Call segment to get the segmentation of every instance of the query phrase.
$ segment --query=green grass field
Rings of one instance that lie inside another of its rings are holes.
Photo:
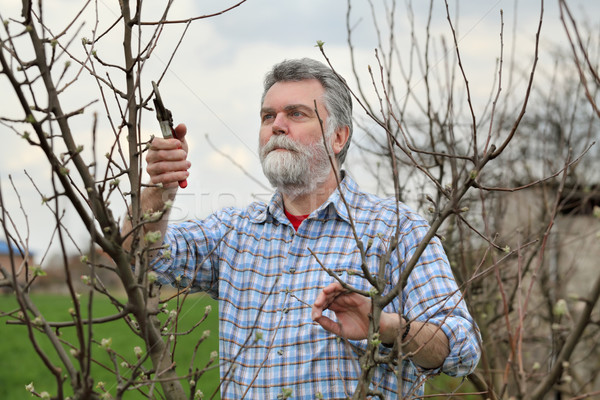
[[[26,392],[25,385],[33,382],[37,392],[47,391],[52,395],[57,394],[56,382],[34,350],[25,327],[17,325],[7,325],[5,317],[0,322],[0,400],[15,400],[31,398],[30,394]],[[189,329],[204,315],[206,305],[211,305],[212,310],[208,318],[189,335],[179,337],[177,344],[175,361],[179,375],[185,375],[188,371],[191,355],[198,339],[206,329],[212,333],[201,345],[195,365],[202,369],[209,358],[210,352],[218,350],[218,316],[217,303],[208,296],[199,294],[188,298],[178,320],[181,332]],[[111,348],[123,355],[131,362],[137,360],[132,349],[136,346],[144,347],[142,341],[132,333],[123,320],[94,326],[94,336],[99,341],[103,338],[112,338]],[[70,321],[69,309],[72,305],[68,296],[43,294],[32,296],[37,306],[48,321]],[[198,386],[208,399],[218,386],[219,375],[218,368],[212,368],[198,382]],[[113,375],[100,365],[93,365],[93,375],[96,385],[98,381],[103,381],[107,390],[114,396],[116,392],[115,379]],[[114,307],[103,297],[95,295],[93,305],[93,313],[95,317],[114,315]],[[16,301],[12,295],[0,295],[0,312],[8,312],[18,307]],[[98,345],[92,345],[93,355],[106,366],[113,366],[105,350]],[[58,360],[50,345],[42,334],[35,334],[40,346],[54,361]],[[76,337],[73,328],[63,328],[61,337],[73,343]],[[123,397],[127,399],[141,399],[146,397],[132,390]],[[87,308],[86,301],[82,301],[82,310]],[[170,302],[169,309],[175,308],[175,302]],[[125,369],[124,374],[129,370]]]
[[[33,348],[25,327],[17,325],[7,325],[4,317],[0,322],[0,400],[17,400],[31,398],[30,394],[26,392],[25,385],[33,382],[37,392],[47,391],[51,394],[56,394],[56,383]],[[207,319],[192,334],[179,337],[175,353],[178,375],[187,374],[193,349],[198,339],[205,330],[211,330],[211,336],[201,345],[195,365],[201,368],[205,365],[211,352],[218,350],[218,319],[217,302],[205,295],[197,294],[188,298],[180,315],[179,323],[180,331],[186,331],[204,316],[206,305],[211,305],[212,311]],[[136,359],[133,350],[135,346],[143,346],[142,341],[132,333],[123,320],[94,326],[94,336],[98,341],[104,338],[112,338],[112,347],[132,362]],[[72,305],[68,296],[43,294],[33,296],[34,302],[48,321],[70,321],[69,309]],[[461,379],[442,375],[430,381],[427,385],[427,393],[431,395],[437,393],[469,392],[473,388]],[[200,379],[197,387],[209,398],[218,386],[219,374],[217,368],[213,368]],[[116,392],[114,375],[99,365],[93,365],[93,374],[96,383],[102,381],[106,383],[105,387],[114,396]],[[94,296],[93,312],[96,317],[112,315],[115,308],[102,296]],[[16,301],[12,295],[0,295],[0,312],[7,312],[17,308]],[[94,356],[105,365],[113,367],[105,351],[98,345],[93,345]],[[44,336],[40,334],[35,334],[41,346],[54,361],[58,359]],[[74,330],[63,328],[61,337],[71,342],[75,339]],[[136,391],[130,391],[123,397],[127,400],[147,398]],[[454,398],[467,399],[480,398],[476,396],[455,396],[443,395],[432,399],[450,399]],[[175,309],[175,303],[171,302],[168,309]],[[86,309],[87,305],[83,300],[81,309]]]

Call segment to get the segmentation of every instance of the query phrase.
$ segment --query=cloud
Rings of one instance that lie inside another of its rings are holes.
[[[301,44],[314,44],[318,40],[328,41],[329,43],[339,45],[346,41],[345,26],[339,22],[344,21],[346,10],[346,1],[339,0],[321,1],[307,0],[309,1],[280,0],[275,3],[270,0],[253,0],[246,3],[223,18],[219,17],[214,20],[214,26],[219,35],[225,37],[235,38],[237,46],[244,46],[248,44],[265,43],[279,47]],[[364,6],[359,7],[364,10]]]

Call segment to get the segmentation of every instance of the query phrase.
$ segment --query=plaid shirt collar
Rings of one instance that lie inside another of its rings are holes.
[[[350,224],[348,208],[352,209],[358,204],[358,197],[360,190],[357,183],[342,169],[341,174],[343,178],[339,185],[324,203],[311,213],[310,218],[326,218],[330,213],[334,213]],[[249,216],[254,223],[263,223],[270,219],[274,219],[283,224],[291,224],[285,215],[282,194],[277,191],[266,206],[256,207],[250,211]],[[347,209],[342,198],[342,194],[348,205]]]

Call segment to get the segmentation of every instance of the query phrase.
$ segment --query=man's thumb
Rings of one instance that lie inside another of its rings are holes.
[[[175,135],[179,140],[183,140],[187,132],[187,128],[185,124],[181,123],[182,124],[178,124],[174,129],[175,133]]]

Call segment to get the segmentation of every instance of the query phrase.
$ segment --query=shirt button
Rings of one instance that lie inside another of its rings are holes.
[[[295,274],[296,269],[295,267],[291,267],[289,270],[289,272],[293,274],[294,272]]]

